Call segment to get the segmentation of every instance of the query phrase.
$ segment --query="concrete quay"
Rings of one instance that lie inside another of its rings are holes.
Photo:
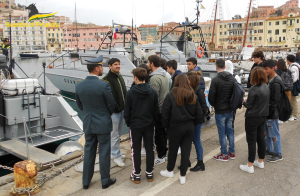
[[[186,184],[181,185],[179,181],[179,171],[177,167],[180,163],[180,154],[178,157],[174,171],[175,175],[174,178],[165,178],[158,173],[166,168],[167,163],[156,166],[154,172],[154,182],[147,182],[145,175],[145,157],[142,157],[142,180],[141,184],[135,184],[130,181],[129,177],[132,171],[132,165],[129,141],[123,142],[121,146],[123,153],[126,153],[125,166],[124,168],[112,166],[111,172],[111,176],[117,179],[116,184],[104,190],[102,189],[99,172],[95,173],[89,189],[84,191],[82,188],[82,173],[77,172],[72,168],[44,184],[37,195],[40,196],[57,196],[67,195],[78,196],[85,195],[89,196],[98,195],[140,195],[144,196],[149,195],[157,195],[161,196],[170,195],[257,195],[288,195],[293,196],[300,195],[300,155],[298,157],[300,132],[300,121],[289,122],[280,124],[280,129],[282,144],[282,153],[284,160],[274,163],[269,163],[265,158],[265,169],[256,168],[253,174],[246,173],[239,169],[239,164],[247,164],[248,150],[244,125],[245,120],[244,115],[246,108],[237,111],[235,126],[235,139],[236,159],[223,162],[213,160],[213,156],[220,152],[219,142],[217,128],[214,122],[214,117],[211,122],[203,127],[201,135],[202,144],[204,149],[204,160],[206,168],[205,172],[192,172],[188,171],[187,176]],[[0,188],[0,196],[8,195],[14,183],[10,183]],[[193,145],[190,159],[193,167],[196,163],[196,152]],[[65,163],[56,167],[60,168],[70,163]],[[298,99],[298,107],[300,105]]]

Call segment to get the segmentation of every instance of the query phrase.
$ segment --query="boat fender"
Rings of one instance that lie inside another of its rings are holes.
[[[197,49],[197,56],[200,58],[202,58],[204,54],[204,50],[200,45]],[[201,50],[201,56],[199,52],[199,51]]]

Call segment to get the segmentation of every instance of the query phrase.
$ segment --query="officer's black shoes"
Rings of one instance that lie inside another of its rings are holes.
[[[108,183],[106,185],[102,185],[102,189],[106,189],[110,186],[114,184],[115,184],[116,180],[115,178],[110,178],[112,179],[109,179]]]
[[[89,188],[89,185],[83,185],[83,189],[85,189],[85,190]]]
[[[130,176],[130,180],[136,184],[140,184],[141,182],[141,174],[133,174],[133,172]]]

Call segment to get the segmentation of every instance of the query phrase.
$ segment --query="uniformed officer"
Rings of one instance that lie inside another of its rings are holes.
[[[8,59],[8,52],[10,48],[11,47],[9,43],[9,39],[7,38],[3,38],[2,41],[3,43],[1,48],[3,55],[5,55]]]
[[[84,148],[83,182],[83,189],[88,189],[89,185],[94,173],[94,168],[97,146],[99,143],[99,160],[102,188],[105,189],[117,182],[115,178],[110,178],[110,166],[111,140],[112,122],[111,115],[113,114],[115,107],[114,97],[113,97],[109,83],[97,78],[103,74],[103,65],[102,67],[103,56],[102,55],[97,58],[90,60],[86,60],[87,67],[89,74],[86,79],[76,84],[75,89],[75,95],[77,104],[81,111],[83,109],[83,130],[85,134],[85,138],[86,142]]]

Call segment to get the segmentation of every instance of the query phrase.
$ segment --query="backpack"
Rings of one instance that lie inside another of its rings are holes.
[[[290,103],[289,99],[285,92],[284,87],[281,83],[278,84],[280,84],[282,88],[281,93],[281,98],[277,106],[278,111],[279,115],[279,120],[283,121],[287,121],[290,117],[292,112],[292,107]]]
[[[293,79],[290,71],[288,69],[287,71],[282,73],[280,76],[283,82],[284,86],[284,90],[287,91],[292,91],[293,89]]]
[[[242,106],[244,96],[245,92],[245,91],[241,84],[240,85],[234,77],[233,76],[234,82],[233,93],[231,97],[231,103],[230,101],[231,107],[234,111],[239,108],[239,110]]]

